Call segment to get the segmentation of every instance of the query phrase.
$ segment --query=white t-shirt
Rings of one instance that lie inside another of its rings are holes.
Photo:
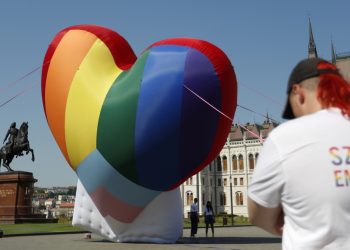
[[[270,133],[262,148],[252,180],[248,191],[249,197],[261,206],[272,208],[281,204],[285,215],[282,244],[284,250],[290,249],[297,250],[309,250],[332,249],[341,250],[350,249],[350,121],[342,116],[339,109],[331,108],[292,120],[280,125]]]

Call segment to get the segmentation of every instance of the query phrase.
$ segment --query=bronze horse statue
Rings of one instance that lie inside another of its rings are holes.
[[[2,162],[4,167],[9,171],[13,171],[13,169],[9,166],[12,161],[14,157],[23,156],[23,151],[25,151],[27,155],[30,151],[32,155],[32,161],[36,160],[35,159],[33,150],[30,146],[28,138],[28,122],[23,122],[20,127],[18,131],[18,133],[14,139],[14,143],[12,147],[9,143],[1,147],[0,152],[0,168],[1,166],[1,160]]]

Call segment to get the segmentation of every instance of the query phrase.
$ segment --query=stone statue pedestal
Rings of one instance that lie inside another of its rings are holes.
[[[0,173],[0,224],[6,224],[25,223],[34,222],[43,218],[45,218],[45,215],[35,215],[33,212],[32,201],[32,197],[34,189],[34,183],[38,180],[33,178],[33,174],[29,172],[19,171],[12,171],[10,172],[6,172]]]

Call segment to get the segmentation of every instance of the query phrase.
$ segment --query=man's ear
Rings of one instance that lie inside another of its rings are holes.
[[[301,105],[304,104],[305,100],[305,95],[304,90],[300,84],[294,84],[292,87],[292,92],[293,94],[298,96],[297,99],[297,100]]]
[[[304,91],[300,90],[299,97],[300,98],[298,98],[301,105],[304,104],[305,100],[305,96]]]

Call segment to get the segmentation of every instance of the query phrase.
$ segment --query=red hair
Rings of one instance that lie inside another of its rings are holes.
[[[318,91],[317,96],[323,108],[335,107],[340,109],[343,115],[350,117],[350,85],[342,76],[332,73],[326,73],[320,75],[320,81],[318,85]],[[319,69],[327,69],[336,70],[335,65],[326,62],[322,62],[316,67]]]

